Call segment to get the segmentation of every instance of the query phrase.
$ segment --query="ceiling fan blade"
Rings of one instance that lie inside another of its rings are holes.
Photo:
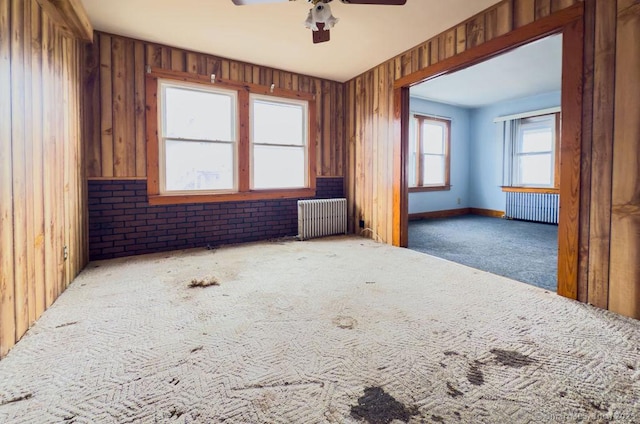
[[[394,5],[398,6],[405,5],[407,0],[340,0],[344,3],[349,4],[373,5]]]
[[[325,23],[317,23],[318,31],[312,31],[313,37],[313,43],[316,44],[330,41],[330,32],[328,29],[324,30]]]
[[[290,1],[292,0],[232,0],[232,1],[236,6],[249,5],[261,4],[276,3],[281,3]]]

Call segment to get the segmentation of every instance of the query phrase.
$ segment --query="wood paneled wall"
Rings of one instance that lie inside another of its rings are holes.
[[[87,262],[86,225],[86,183],[82,165],[83,153],[80,136],[81,116],[80,94],[81,86],[80,63],[82,51],[79,42],[64,36],[34,0],[0,0],[0,358],[5,354],[67,286]]]
[[[217,78],[249,83],[292,89],[315,94],[317,109],[316,166],[318,176],[344,176],[344,86],[340,83],[179,49],[104,33],[96,32],[93,45],[87,46],[85,54],[85,90],[87,122],[85,135],[87,151],[87,169],[89,178],[146,177],[145,90],[145,66],[204,75],[216,74]]]
[[[640,43],[640,0],[584,0],[584,47],[582,135],[580,190],[578,277],[577,299],[633,317],[640,318],[640,183],[640,115],[637,111],[640,107]],[[390,101],[393,96],[393,83],[520,27],[572,6],[582,0],[505,0],[476,16],[357,77],[346,83],[347,192],[351,230],[363,219],[365,230],[361,234],[391,244],[394,224],[391,192],[400,172],[392,173],[393,157],[399,133],[393,131],[394,111]]]
[[[350,228],[354,229],[354,224],[364,219],[365,235],[391,244],[393,226],[391,193],[394,180],[392,169],[393,148],[393,83],[398,80],[486,42],[577,3],[580,0],[504,0],[496,5],[404,53],[347,82],[347,130],[347,194],[349,201]]]
[[[640,188],[640,80],[640,0],[617,0],[606,1],[586,0],[586,21],[592,26],[590,36],[585,38],[585,55],[590,61],[585,68],[585,97],[593,100],[585,108],[584,116],[591,116],[590,120],[585,120],[586,135],[583,139],[582,193],[583,197],[581,243],[581,278],[583,289],[581,300],[622,314],[640,319]]]

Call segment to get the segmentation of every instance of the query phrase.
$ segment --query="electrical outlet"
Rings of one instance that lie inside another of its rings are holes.
[[[365,228],[365,222],[364,220],[360,220],[359,223],[359,227],[361,228]]]
[[[66,246],[64,246],[63,250],[63,254],[64,260],[67,260],[68,258],[68,247]]]

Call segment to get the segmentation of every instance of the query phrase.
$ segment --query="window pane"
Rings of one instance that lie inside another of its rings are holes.
[[[189,142],[173,140],[167,140],[165,146],[166,178],[166,191],[211,190],[229,190],[234,188],[234,174],[233,145],[229,143],[199,142]]]
[[[435,124],[427,122],[423,123],[423,153],[436,154],[444,154],[444,126],[439,124]]]
[[[524,130],[522,136],[521,153],[548,152],[552,150],[553,142],[553,133],[551,128],[539,128],[541,129],[529,130]]]
[[[304,106],[297,104],[292,104],[278,103],[261,100],[253,100],[253,142],[263,144],[278,144],[295,145],[299,146],[303,145],[305,140],[303,119],[304,117]]]
[[[253,167],[253,189],[287,188],[302,187],[306,186],[304,148],[300,147],[291,147],[269,146],[258,145],[254,146]]]
[[[520,179],[519,184],[525,185],[544,186],[550,186],[552,183],[552,169],[553,163],[551,154],[539,154],[537,155],[533,155],[519,156],[519,171]]]
[[[415,187],[417,183],[416,178],[416,152],[414,151],[410,153],[409,160],[409,169],[408,182],[409,186],[414,187]]]
[[[424,166],[423,185],[444,185],[445,181],[445,169],[444,156],[424,155]]]
[[[166,132],[164,136],[168,138],[176,138],[206,140],[232,141],[234,137],[234,122],[233,115],[235,114],[233,98],[231,95],[214,93],[183,88],[167,87],[165,91],[164,103]]]

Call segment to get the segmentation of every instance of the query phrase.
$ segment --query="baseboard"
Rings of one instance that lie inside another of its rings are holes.
[[[433,219],[434,218],[442,218],[466,215],[470,213],[470,208],[462,208],[460,209],[444,210],[438,211],[426,212],[411,214],[409,214],[409,220]]]
[[[505,213],[504,211],[500,211],[487,209],[475,208],[470,208],[470,212],[471,214],[484,216],[500,218],[504,217]]]

